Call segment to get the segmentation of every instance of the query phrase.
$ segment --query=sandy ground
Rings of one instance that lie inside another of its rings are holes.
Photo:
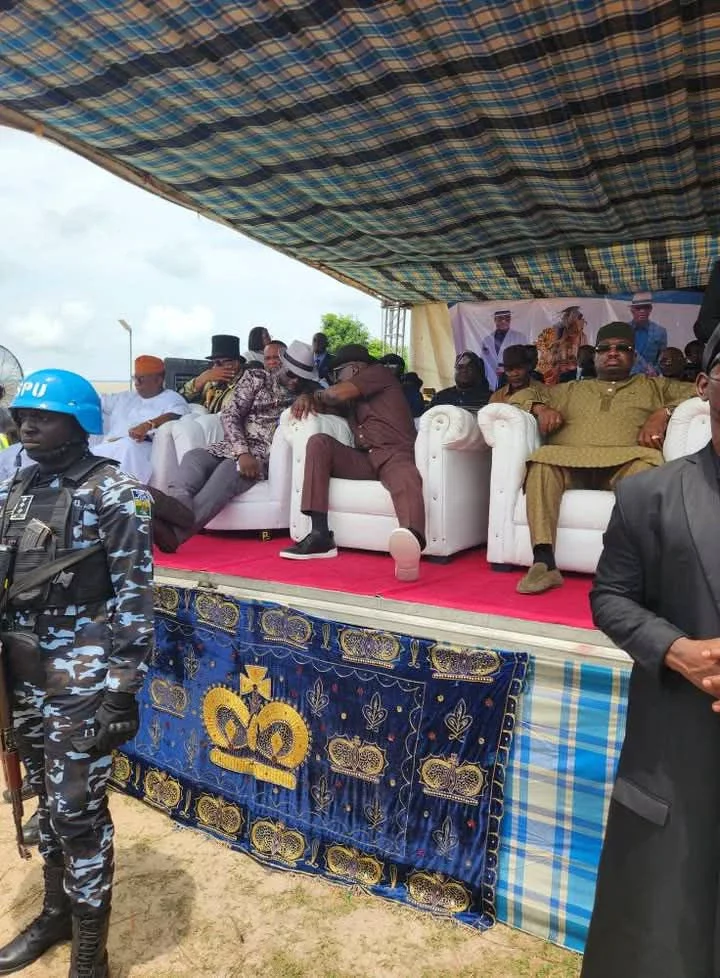
[[[117,872],[109,946],[112,978],[241,978],[252,974],[263,978],[494,978],[572,978],[579,974],[579,957],[500,925],[483,934],[441,919],[312,878],[267,869],[198,832],[177,829],[166,816],[141,803],[113,793],[111,803],[117,827]],[[0,944],[5,943],[34,915],[41,902],[41,874],[38,856],[24,864],[15,853],[9,807],[0,805]],[[69,946],[59,946],[21,974],[27,978],[64,978],[68,968]]]

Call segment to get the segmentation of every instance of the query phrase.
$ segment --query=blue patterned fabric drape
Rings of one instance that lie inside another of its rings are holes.
[[[142,697],[142,725],[136,740],[114,758],[113,783],[169,813],[177,822],[197,827],[273,866],[318,874],[481,927],[494,923],[497,864],[504,777],[527,660],[526,654],[452,645],[320,620],[288,607],[239,600],[215,593],[162,586],[158,589],[157,644]]]

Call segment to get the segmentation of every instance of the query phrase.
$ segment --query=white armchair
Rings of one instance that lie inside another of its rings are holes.
[[[291,456],[290,447],[277,428],[271,448],[267,480],[261,481],[246,492],[236,497],[215,517],[207,524],[207,528],[213,530],[265,530],[289,527],[291,475]],[[223,439],[221,415],[195,412],[160,428],[158,434],[167,428],[175,456],[175,469],[166,466],[161,477],[170,476],[165,484],[153,481],[154,485],[166,492],[168,483],[172,482],[184,454],[194,448],[204,448]]]
[[[151,473],[150,484],[165,492],[177,473],[178,465],[174,434],[177,425],[181,424],[185,418],[206,415],[208,411],[201,405],[193,403],[190,407],[190,414],[175,421],[168,421],[154,432],[151,453]]]
[[[421,416],[415,448],[415,461],[422,477],[426,514],[426,555],[444,557],[485,542],[487,535],[488,498],[490,474],[490,454],[477,426],[474,414],[455,406],[439,406]],[[388,536],[398,525],[390,495],[380,482],[372,480],[350,480],[332,478],[330,484],[328,522],[339,546],[387,552]],[[292,448],[292,484],[290,514],[290,533],[294,540],[301,540],[310,530],[310,520],[300,510],[307,439],[317,433],[330,434],[346,445],[353,445],[352,433],[346,420],[333,415],[311,415],[302,421],[296,421],[287,410],[281,418],[280,429]]]
[[[529,413],[509,404],[490,404],[478,412],[478,425],[492,451],[487,559],[491,564],[529,566],[533,563],[523,486],[527,458],[542,444],[536,421]],[[564,493],[560,510],[555,555],[560,570],[594,573],[602,550],[602,540],[614,503],[614,494],[608,491],[586,490],[569,490]],[[709,406],[698,398],[691,398],[676,409],[669,423],[664,448],[665,460],[669,461],[697,451],[710,441]]]

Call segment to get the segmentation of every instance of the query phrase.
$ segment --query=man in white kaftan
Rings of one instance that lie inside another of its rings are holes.
[[[138,356],[135,361],[133,378],[135,390],[102,396],[103,424],[104,430],[102,439],[91,446],[92,453],[117,460],[122,470],[145,484],[150,483],[152,439],[157,428],[188,413],[191,409],[183,397],[175,391],[164,389],[164,365],[161,359],[151,356]]]

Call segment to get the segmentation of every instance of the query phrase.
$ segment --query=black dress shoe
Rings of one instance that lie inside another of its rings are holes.
[[[39,819],[37,809],[36,812],[27,820],[23,826],[23,840],[26,846],[31,847],[37,847],[40,841],[39,828]]]
[[[194,515],[191,509],[173,497],[153,487],[147,488],[153,499],[153,515],[172,525],[187,529],[191,528],[194,523]]]
[[[180,544],[175,527],[157,516],[153,516],[152,522],[153,542],[162,553],[175,553]]]
[[[313,531],[297,543],[280,551],[279,556],[289,559],[301,560],[331,558],[337,557],[338,553],[334,540],[334,536],[331,532],[323,533],[316,531]]]

